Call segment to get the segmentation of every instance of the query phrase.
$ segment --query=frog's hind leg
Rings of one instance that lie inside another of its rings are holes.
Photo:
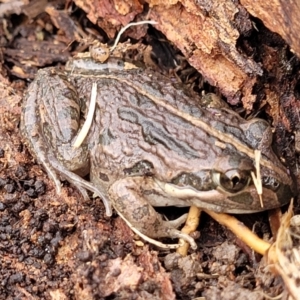
[[[49,160],[51,160],[51,164],[59,174],[60,172],[64,178],[77,187],[80,192],[82,193],[85,198],[89,198],[86,192],[86,189],[94,193],[101,198],[105,207],[107,217],[112,215],[112,211],[111,207],[110,202],[104,194],[97,188],[89,182],[85,180],[81,177],[74,173],[75,172],[70,171],[59,162],[53,155],[49,155]]]
[[[51,149],[47,148],[47,144],[43,138],[41,139],[40,135],[34,133],[40,132],[42,130],[39,126],[40,120],[37,120],[37,117],[31,118],[28,117],[29,113],[25,111],[25,113],[21,115],[21,129],[23,136],[30,136],[25,142],[29,148],[30,152],[37,153],[37,158],[39,162],[44,168],[49,177],[54,181],[55,186],[57,194],[61,194],[61,182],[57,172],[63,169],[63,166],[55,159]],[[90,199],[85,189],[78,185],[78,188],[85,199]],[[52,167],[54,162],[56,162],[56,168]],[[62,173],[66,173],[65,167]],[[37,114],[31,114],[32,115],[37,116]]]
[[[34,148],[35,153],[39,153],[38,159],[45,169],[48,175],[54,182],[57,194],[61,194],[61,182],[59,176],[56,174],[60,174],[71,183],[75,185],[85,199],[88,200],[89,198],[88,193],[87,195],[86,189],[91,191],[98,195],[102,200],[106,210],[106,215],[111,217],[112,213],[111,205],[109,201],[103,194],[100,190],[95,187],[89,182],[85,180],[73,172],[69,170],[65,167],[57,160],[52,152],[48,149],[48,155],[44,154],[46,153],[43,144],[37,141],[33,144],[32,148]]]
[[[47,154],[49,150],[46,145],[47,145],[43,137],[40,133],[42,132],[41,123],[43,114],[40,113],[38,102],[36,98],[39,90],[40,80],[35,80],[29,87],[23,103],[21,118],[20,127],[21,132],[24,138],[24,142],[27,146],[29,150],[32,154],[36,154],[38,160],[44,167],[49,177],[54,181],[57,193],[59,194],[61,191],[61,184],[56,172],[52,167],[50,162],[47,157]],[[41,70],[39,72],[42,83],[43,81],[45,71]]]
[[[55,170],[51,165],[48,160],[44,156],[40,156],[39,159],[40,163],[42,164],[46,171],[48,175],[54,182],[57,194],[61,194],[61,182]]]
[[[38,124],[39,124],[40,120],[36,117],[30,118],[28,112],[26,112],[21,115],[21,123],[20,127],[23,136],[28,138],[24,142],[27,146],[29,150],[32,154],[36,153],[38,162],[44,167],[48,175],[54,182],[57,193],[60,194],[61,192],[61,183],[56,171],[52,166],[50,162],[46,153],[50,151],[49,149],[46,149],[46,145],[45,141],[41,138],[39,134],[36,134],[41,130]],[[31,115],[38,115],[36,114],[31,113]]]

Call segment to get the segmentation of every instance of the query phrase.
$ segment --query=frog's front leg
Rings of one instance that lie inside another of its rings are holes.
[[[143,234],[149,237],[154,238],[168,237],[173,238],[181,238],[190,243],[193,249],[197,248],[196,244],[193,238],[188,235],[183,233],[176,229],[178,227],[184,223],[186,219],[186,215],[172,221],[164,221],[161,215],[157,213],[151,204],[146,198],[146,193],[151,192],[151,188],[156,185],[151,177],[126,177],[128,178],[121,179],[112,184],[108,192],[109,197],[115,209],[135,228]]]

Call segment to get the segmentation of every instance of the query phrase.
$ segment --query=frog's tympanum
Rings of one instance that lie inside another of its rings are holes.
[[[107,214],[111,214],[110,204],[141,232],[150,237],[178,237],[179,231],[175,228],[176,222],[165,221],[152,207],[173,206],[183,207],[193,205],[218,212],[239,213],[251,213],[282,206],[289,201],[293,193],[293,182],[287,170],[272,151],[272,131],[266,121],[259,119],[245,120],[229,109],[217,105],[202,107],[201,97],[175,80],[167,78],[155,72],[135,67],[117,59],[111,59],[105,64],[96,63],[91,59],[74,59],[68,63],[65,71],[61,71],[54,67],[40,70],[28,90],[24,103],[21,127],[24,136],[29,147],[54,181],[58,189],[60,185],[59,176],[76,185],[86,197],[86,189],[94,192],[103,198]],[[93,83],[97,84],[96,110],[90,130],[82,145],[78,148],[73,147],[74,141],[86,117]],[[261,150],[260,168],[263,191],[262,195],[263,207],[250,173],[256,173],[254,150]],[[81,177],[90,174],[90,182]]]

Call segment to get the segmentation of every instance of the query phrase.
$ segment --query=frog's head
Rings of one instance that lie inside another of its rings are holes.
[[[282,167],[278,169],[278,165],[270,167],[261,160],[258,171],[255,165],[256,161],[240,155],[233,155],[235,156],[220,157],[211,173],[212,183],[217,192],[224,197],[223,201],[224,211],[234,213],[248,213],[270,209],[279,207],[289,202],[294,195],[294,186],[293,181],[288,174],[286,169]]]
[[[272,150],[272,134],[271,129],[267,122],[260,119],[254,119],[244,123],[241,127],[244,133],[242,139],[238,143],[233,138],[231,144],[227,143],[222,154],[215,161],[211,169],[198,169],[197,172],[189,173],[187,172],[178,174],[170,183],[163,185],[163,189],[170,195],[182,199],[199,207],[221,212],[236,213],[251,213],[279,207],[289,202],[295,193],[295,189],[294,182],[286,167],[279,160]],[[255,148],[260,152],[254,151]],[[254,182],[258,179],[258,183]]]
[[[195,173],[181,173],[174,178],[171,183],[159,184],[162,189],[170,196],[184,200],[189,203],[199,207],[213,210],[218,212],[237,213],[251,213],[276,208],[288,203],[294,195],[294,187],[292,179],[288,180],[289,176],[286,173],[286,178],[282,179],[278,174],[264,166],[261,167],[261,181],[262,193],[260,197],[257,185],[254,184],[253,176],[257,175],[253,162],[247,158],[241,157],[235,157],[223,156],[217,161],[214,168],[210,170],[202,170]]]

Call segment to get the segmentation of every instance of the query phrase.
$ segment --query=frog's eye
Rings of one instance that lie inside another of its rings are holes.
[[[219,173],[215,174],[214,179],[215,183],[222,188],[227,191],[231,193],[239,192],[240,191],[247,187],[251,179],[249,172],[238,170],[240,169],[231,169],[233,170],[229,170],[224,173]]]

